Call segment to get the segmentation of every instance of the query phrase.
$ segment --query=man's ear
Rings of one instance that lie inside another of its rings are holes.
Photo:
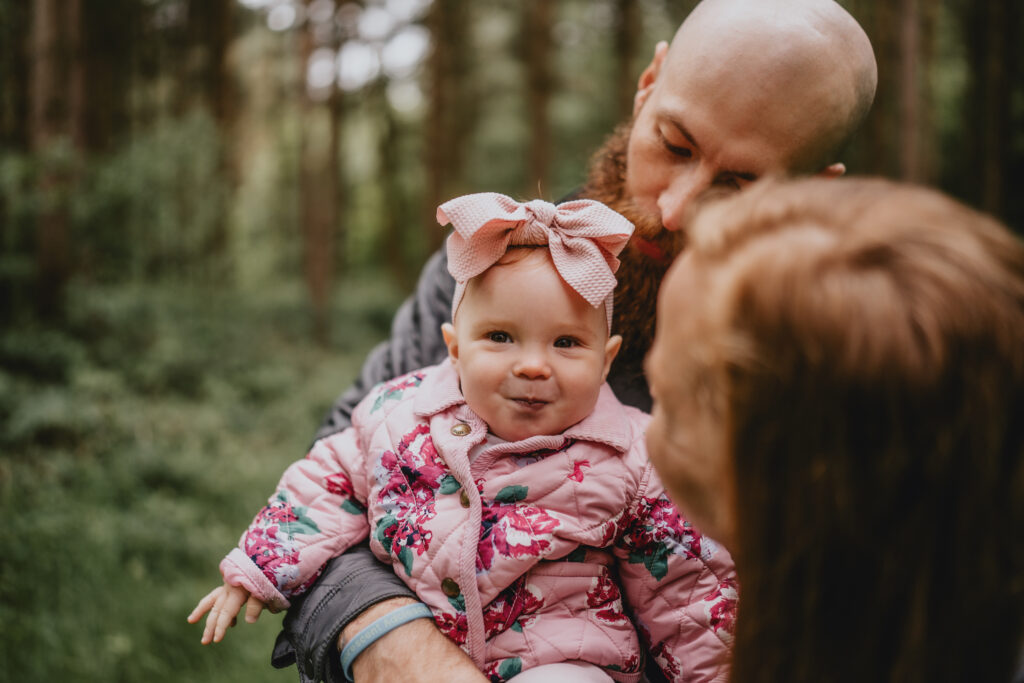
[[[658,77],[663,63],[668,50],[668,43],[664,41],[659,41],[656,46],[653,59],[647,67],[642,72],[638,80],[637,90],[634,99],[634,106],[633,113],[635,117],[648,98]]]
[[[831,179],[833,178],[837,178],[845,174],[846,170],[845,164],[838,162],[828,166],[817,174],[817,176]]]
[[[458,357],[458,347],[457,338],[454,327],[451,323],[443,323],[441,327],[442,335],[450,357],[453,363],[457,361]]]
[[[619,335],[611,335],[605,345],[605,353],[604,366],[602,376],[602,381],[606,379],[609,373],[611,365],[620,350],[623,338]]]

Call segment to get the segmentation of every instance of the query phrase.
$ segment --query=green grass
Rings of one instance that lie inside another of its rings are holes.
[[[334,313],[335,337],[327,350],[311,344],[301,291],[249,298],[240,295],[165,288],[77,292],[70,324],[61,330],[27,329],[0,331],[0,503],[5,521],[0,527],[0,681],[215,681],[222,682],[296,681],[296,670],[275,671],[268,659],[282,616],[265,613],[257,625],[240,624],[219,646],[200,646],[201,627],[184,621],[197,599],[220,582],[216,566],[269,495],[286,464],[302,456],[328,405],[356,373],[367,349],[383,335],[397,296],[369,283],[348,283]]]

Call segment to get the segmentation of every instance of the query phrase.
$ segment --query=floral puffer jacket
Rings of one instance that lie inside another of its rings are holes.
[[[737,589],[730,555],[686,522],[668,499],[645,454],[643,433],[649,417],[620,403],[606,384],[592,414],[561,434],[487,446],[470,462],[469,450],[486,439],[488,426],[465,405],[454,369],[446,362],[377,386],[356,409],[351,428],[316,442],[307,457],[287,469],[276,492],[220,566],[225,580],[280,608],[311,584],[326,561],[370,535],[371,549],[397,572],[432,610],[439,629],[460,645],[492,680],[501,681],[539,664],[577,660],[600,665],[617,681],[638,681],[644,668],[637,631],[662,671],[673,681],[726,680]]]

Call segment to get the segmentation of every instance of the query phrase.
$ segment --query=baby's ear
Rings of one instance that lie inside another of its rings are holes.
[[[451,323],[443,323],[441,326],[441,331],[451,359],[454,363],[458,358],[458,347],[457,338],[454,327]]]
[[[602,377],[602,380],[606,380],[612,363],[621,348],[622,338],[620,335],[611,335],[605,345],[605,359]]]

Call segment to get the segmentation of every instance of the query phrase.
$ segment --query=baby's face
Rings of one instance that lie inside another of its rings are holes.
[[[450,355],[460,377],[462,391],[468,405],[489,425],[491,432],[508,442],[542,434],[558,434],[590,414],[622,339],[608,336],[604,308],[593,308],[559,278],[546,249],[532,249],[522,260],[493,267],[470,283],[452,324],[442,327]]]

